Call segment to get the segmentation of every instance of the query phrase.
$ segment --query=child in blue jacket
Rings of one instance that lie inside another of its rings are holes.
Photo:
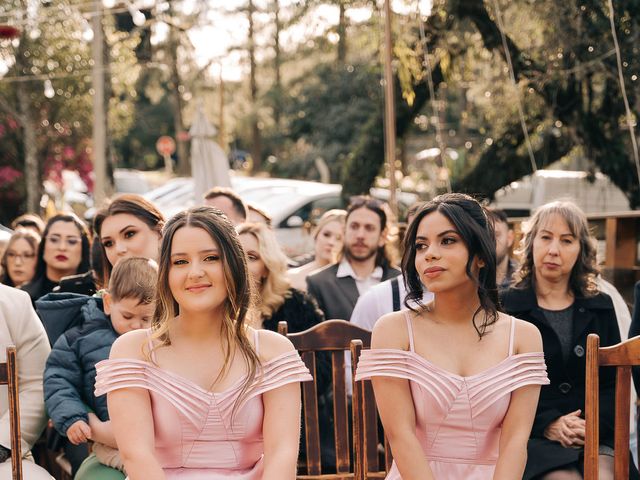
[[[77,472],[76,479],[124,479],[124,475],[117,470],[107,468],[103,463],[117,468],[122,465],[117,455],[115,440],[111,429],[107,408],[106,396],[95,397],[93,393],[96,375],[95,364],[102,360],[108,359],[112,345],[118,336],[132,330],[149,327],[154,309],[154,297],[157,281],[157,265],[153,260],[138,258],[128,258],[117,262],[110,278],[108,291],[103,294],[102,298],[88,297],[81,307],[81,324],[68,330],[57,339],[47,362],[44,375],[44,387],[45,405],[57,431],[68,438],[75,446],[92,439],[94,443],[94,454],[88,457]]]

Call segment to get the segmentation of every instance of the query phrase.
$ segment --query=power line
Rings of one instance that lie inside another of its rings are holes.
[[[516,96],[518,112],[522,130],[524,135],[528,153],[533,173],[537,172],[537,166],[528,131],[524,114],[523,106],[515,76],[511,58],[505,33],[502,18],[502,14],[497,0],[493,0],[493,5],[495,10],[498,27],[501,37],[509,72],[510,78],[513,84]]]

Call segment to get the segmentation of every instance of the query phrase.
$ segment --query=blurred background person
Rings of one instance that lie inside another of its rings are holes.
[[[40,237],[42,237],[45,227],[45,223],[40,216],[32,213],[27,213],[17,217],[17,218],[12,221],[11,226],[12,230],[16,230],[21,227],[32,230]]]
[[[242,199],[236,192],[229,188],[223,187],[214,187],[205,193],[204,198],[204,204],[210,206],[217,208],[224,213],[234,226],[236,226],[247,221],[248,213],[247,206]]]
[[[496,251],[497,269],[496,273],[498,289],[503,289],[507,288],[511,285],[513,277],[518,265],[515,259],[512,258],[511,253],[515,237],[513,229],[509,226],[507,214],[502,209],[487,209],[487,213],[489,214],[493,224],[496,241]]]
[[[336,263],[342,250],[344,242],[344,233],[346,214],[346,210],[335,209],[327,211],[321,216],[313,233],[314,245],[314,251],[310,261],[298,267],[289,270],[288,275],[291,281],[292,286],[302,291],[306,291],[307,286],[306,281],[307,276],[319,269]]]
[[[541,206],[524,226],[522,262],[515,276],[515,285],[503,293],[502,303],[505,312],[536,325],[541,332],[550,385],[542,387],[531,436],[528,445],[528,456],[524,479],[582,479],[585,433],[584,407],[585,397],[586,341],[589,333],[598,333],[602,346],[609,346],[620,342],[621,338],[612,299],[598,290],[595,241],[590,235],[585,214],[573,202],[557,201]],[[615,408],[615,370],[604,368],[600,375],[600,479],[613,479],[614,412]],[[637,478],[637,472],[631,462],[630,478]]]
[[[55,215],[48,220],[37,252],[36,271],[32,281],[24,285],[22,289],[28,292],[33,302],[50,292],[56,287],[63,277],[89,271],[90,267],[90,239],[86,225],[73,213],[63,212]]]
[[[249,322],[254,328],[261,328],[277,331],[279,321],[286,321],[291,333],[303,331],[323,321],[324,317],[314,300],[305,293],[293,287],[287,276],[287,260],[278,243],[274,234],[267,225],[260,223],[246,223],[238,227],[239,238],[246,256],[254,294],[254,303]]]
[[[249,223],[263,223],[270,227],[272,226],[272,220],[271,216],[261,209],[253,204],[247,204],[247,217],[246,221]]]
[[[28,283],[33,279],[36,269],[36,258],[39,244],[41,240],[39,236],[33,231],[21,227],[14,232],[9,240],[7,247],[0,261],[2,272],[0,276],[0,283],[13,287],[19,287]]]
[[[146,258],[158,261],[161,238],[161,232],[165,222],[164,216],[155,205],[139,195],[127,194],[116,198],[97,213],[94,219],[94,231],[100,243],[102,254],[102,275],[101,282],[104,286],[108,285],[111,272],[116,263],[122,258],[137,257]]]

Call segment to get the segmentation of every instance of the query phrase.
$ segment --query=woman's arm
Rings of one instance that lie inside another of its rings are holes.
[[[540,385],[526,385],[512,392],[509,407],[503,422],[499,446],[499,455],[494,475],[494,480],[510,480],[523,477],[527,456],[527,443],[530,436],[540,391]],[[534,325],[526,322],[517,321],[516,328],[516,353],[542,352],[542,341],[540,333]]]
[[[263,423],[264,455],[264,469],[262,480],[295,480],[300,434],[301,395],[299,382],[294,382],[266,391],[263,395],[264,414]],[[294,349],[290,341],[283,336],[278,335],[273,332],[260,331],[260,358],[264,362]]]
[[[372,379],[376,402],[382,423],[397,465],[403,480],[433,480],[433,475],[421,445],[416,435],[416,426],[415,409],[408,380],[386,377],[382,378],[378,377]],[[373,331],[371,349],[387,349],[408,350],[408,335],[404,326],[403,314],[394,313],[383,317],[376,323]]]
[[[88,422],[91,429],[92,435],[91,439],[96,442],[98,442],[117,449],[117,444],[110,420],[103,422],[94,413],[90,412],[88,414]]]
[[[120,454],[126,469],[129,480],[142,480],[151,479],[164,480],[166,477],[155,455],[154,430],[154,422],[152,414],[149,392],[143,388],[124,388],[108,392],[107,397],[109,415]],[[110,359],[141,359],[142,345],[146,342],[147,334],[145,330],[126,333],[115,341],[111,351]]]

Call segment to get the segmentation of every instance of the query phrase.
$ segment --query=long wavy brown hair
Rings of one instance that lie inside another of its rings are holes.
[[[171,218],[164,228],[160,251],[158,281],[155,310],[152,322],[152,337],[160,342],[153,349],[171,345],[170,327],[180,308],[171,291],[168,278],[171,267],[171,251],[174,235],[180,229],[186,227],[200,228],[206,231],[218,245],[226,284],[227,296],[225,301],[222,328],[223,349],[225,360],[220,372],[212,386],[225,377],[236,349],[240,351],[246,365],[248,374],[243,384],[237,405],[241,402],[256,376],[260,366],[260,362],[257,353],[247,337],[245,321],[250,302],[250,280],[244,253],[233,225],[220,210],[207,206],[202,206],[183,211]],[[146,357],[151,359],[150,351]]]
[[[594,296],[598,293],[596,278],[599,272],[597,266],[595,240],[590,233],[587,220],[583,211],[572,201],[561,200],[546,204],[538,208],[529,220],[523,226],[524,235],[519,252],[522,259],[519,269],[515,273],[515,283],[513,287],[523,289],[531,288],[535,289],[535,273],[533,253],[533,242],[541,228],[545,226],[551,216],[558,215],[564,219],[571,232],[580,243],[580,253],[576,262],[572,269],[569,280],[569,287],[575,296],[584,297]]]

